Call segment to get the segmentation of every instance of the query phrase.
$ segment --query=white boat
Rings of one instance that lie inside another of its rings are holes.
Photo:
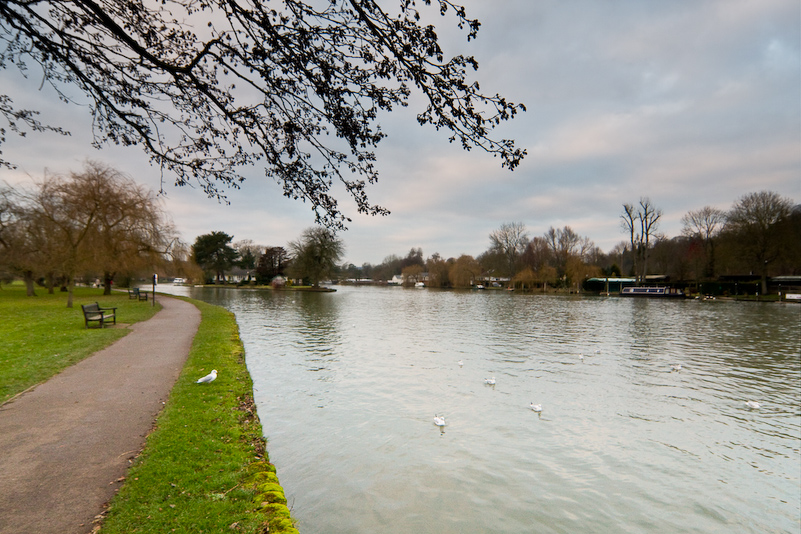
[[[666,287],[642,286],[644,287],[624,287],[619,295],[624,296],[651,297],[660,297],[664,298],[669,297],[686,297],[683,291],[679,289]]]

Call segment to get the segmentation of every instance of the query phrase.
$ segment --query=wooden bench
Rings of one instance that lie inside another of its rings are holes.
[[[89,328],[90,322],[98,322],[98,328],[102,328],[109,322],[112,324],[116,325],[116,307],[108,308],[101,308],[98,303],[82,305],[86,328]]]
[[[129,288],[128,293],[129,299],[137,299],[140,301],[148,301],[148,294],[146,291],[142,291],[138,288]]]

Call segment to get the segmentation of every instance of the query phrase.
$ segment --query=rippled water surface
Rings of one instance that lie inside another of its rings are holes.
[[[763,532],[801,532],[801,305],[645,300],[615,298],[528,296],[497,291],[469,292],[341,286],[336,293],[314,293],[174,288],[178,292],[230,308],[237,316],[271,457],[303,534],[390,533]],[[443,431],[432,423],[435,413],[446,417]],[[758,400],[760,409],[748,409],[745,400]],[[530,409],[531,402],[544,406],[540,415]],[[495,376],[495,386],[486,385],[483,379]]]

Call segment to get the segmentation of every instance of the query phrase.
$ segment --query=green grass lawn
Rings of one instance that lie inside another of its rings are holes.
[[[224,532],[271,533],[297,533],[273,467],[268,461],[261,427],[252,398],[252,382],[244,361],[244,351],[233,314],[223,308],[196,301],[190,301],[202,311],[202,321],[193,343],[189,358],[153,431],[147,440],[146,447],[130,470],[125,483],[111,505],[101,530],[102,534],[123,533],[220,533]],[[218,378],[210,384],[195,384],[196,379],[207,374],[212,369],[218,369]]]
[[[86,329],[80,305],[97,301],[101,307],[117,307],[117,323],[130,324],[150,318],[161,306],[152,307],[150,302],[141,302],[129,299],[127,293],[116,292],[108,296],[102,296],[102,289],[75,288],[74,308],[66,308],[67,293],[57,292],[51,295],[43,288],[37,288],[37,297],[26,297],[24,285],[17,283],[0,287],[0,367],[0,404],[30,387],[45,381],[65,368],[74,364],[122,337],[129,331],[123,328]]]

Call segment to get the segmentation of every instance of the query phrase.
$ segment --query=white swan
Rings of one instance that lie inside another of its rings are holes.
[[[583,353],[580,353],[579,355],[579,359],[582,361],[584,361],[584,357]]]
[[[434,423],[435,425],[440,427],[444,427],[446,424],[444,416],[439,416],[435,415],[434,418]]]
[[[496,382],[495,377],[490,377],[492,378],[485,378],[484,380],[485,384],[491,385],[495,385]]]
[[[671,366],[671,370],[674,371],[679,371],[682,369],[682,365],[680,364],[674,364]]]
[[[533,411],[538,413],[542,412],[542,406],[541,404],[537,404],[531,403],[530,406]]]
[[[459,360],[458,363],[458,364],[461,368],[464,364],[462,360]]]
[[[760,408],[760,404],[758,402],[754,401],[746,401],[746,403],[745,403],[747,407],[752,409],[756,409]]]
[[[204,383],[209,383],[213,381],[217,378],[217,370],[215,369],[211,371],[211,373],[199,379],[195,382],[199,384]]]

